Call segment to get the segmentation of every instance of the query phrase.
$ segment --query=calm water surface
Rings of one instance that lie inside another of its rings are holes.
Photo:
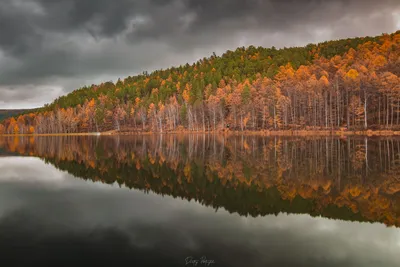
[[[400,138],[273,138],[250,136],[225,137],[210,135],[155,135],[151,136],[90,137],[38,137],[0,138],[0,251],[2,266],[374,266],[400,266]]]

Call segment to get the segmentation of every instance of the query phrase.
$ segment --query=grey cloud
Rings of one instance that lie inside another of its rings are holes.
[[[43,105],[43,95],[50,99],[54,99],[64,92],[62,86],[54,86],[42,85],[38,86],[30,85],[14,85],[12,86],[0,86],[0,107],[7,109],[23,108],[36,107]],[[28,102],[31,105],[27,105]]]
[[[69,92],[78,87],[95,82],[136,74],[146,70],[152,70],[193,61],[216,52],[222,53],[226,50],[245,45],[281,46],[302,45],[311,42],[355,36],[372,35],[395,31],[398,23],[392,13],[400,9],[400,2],[396,0],[333,0],[329,1],[315,0],[286,1],[270,0],[223,0],[219,1],[203,0],[117,0],[113,1],[101,0],[3,0],[0,4],[0,89],[24,90],[25,85],[35,86],[40,95],[40,86],[62,87],[64,92]],[[0,103],[10,103],[13,98],[0,98]],[[42,102],[52,101],[48,96],[42,94]],[[34,105],[26,99],[25,105]]]
[[[29,51],[33,49],[34,46],[40,46],[41,44],[42,37],[33,26],[30,22],[32,16],[29,11],[24,8],[17,8],[9,1],[0,2],[0,28],[1,32],[0,43],[0,48],[7,54],[15,55],[22,54]]]

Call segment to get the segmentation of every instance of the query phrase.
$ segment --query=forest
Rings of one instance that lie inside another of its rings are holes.
[[[380,222],[390,226],[400,227],[400,212],[398,205],[400,198],[400,138],[370,138],[358,136],[345,138],[329,137],[273,137],[267,138],[249,135],[231,136],[200,134],[179,134],[172,135],[102,136],[58,136],[44,137],[40,136],[4,137],[0,138],[0,156],[21,155],[38,157],[59,169],[85,180],[123,186],[134,189],[196,201],[216,209],[223,208],[232,213],[237,213],[244,216],[263,216],[282,212],[291,213],[301,213],[343,220],[374,222]]]
[[[213,55],[193,63],[128,77],[117,81],[82,87],[32,112],[27,112],[4,119],[0,124],[0,134],[82,133],[111,131],[122,132],[172,132],[187,131],[191,132],[289,130],[377,130],[381,129],[400,130],[400,31],[394,33],[371,37],[353,38],[282,49],[249,46],[226,52],[220,56]]]

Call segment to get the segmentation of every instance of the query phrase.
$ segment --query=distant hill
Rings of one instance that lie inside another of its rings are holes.
[[[21,114],[24,114],[32,111],[33,113],[34,109],[0,109],[0,121],[1,121],[6,118],[7,118]]]

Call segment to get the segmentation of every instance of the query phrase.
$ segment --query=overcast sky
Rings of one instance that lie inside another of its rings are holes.
[[[37,107],[50,102],[55,98],[82,86],[125,77],[147,71],[183,64],[208,56],[215,52],[219,55],[228,49],[234,49],[239,46],[255,45],[281,47],[286,46],[303,45],[313,42],[357,36],[376,35],[393,32],[400,28],[400,0],[392,0],[221,0],[45,0],[0,0],[0,108],[26,108]]]

